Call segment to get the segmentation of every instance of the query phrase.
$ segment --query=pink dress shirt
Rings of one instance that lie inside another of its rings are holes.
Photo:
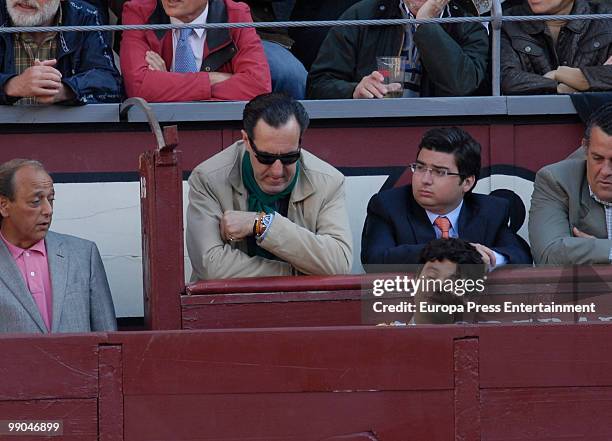
[[[23,249],[16,246],[7,241],[0,232],[0,236],[6,245],[22,275],[25,283],[33,297],[48,330],[51,331],[52,317],[52,288],[46,249],[44,239],[38,242],[28,249]]]

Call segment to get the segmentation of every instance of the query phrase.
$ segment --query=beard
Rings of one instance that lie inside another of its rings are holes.
[[[33,27],[51,23],[59,8],[60,0],[7,0],[7,9],[14,26]],[[24,12],[16,8],[17,3],[18,4],[37,9],[36,11],[28,12]]]

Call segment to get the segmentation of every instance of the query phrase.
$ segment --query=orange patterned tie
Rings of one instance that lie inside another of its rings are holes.
[[[449,237],[449,232],[451,224],[448,218],[444,216],[440,216],[435,219],[434,224],[436,226],[440,229],[441,233],[441,238],[446,239],[450,238]]]

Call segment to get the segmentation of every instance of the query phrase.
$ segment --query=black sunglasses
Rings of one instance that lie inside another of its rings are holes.
[[[288,153],[282,154],[274,154],[263,152],[258,150],[253,140],[249,137],[249,141],[256,158],[261,164],[266,165],[270,165],[274,164],[279,159],[283,165],[289,165],[295,163],[300,158],[301,144],[296,151]]]

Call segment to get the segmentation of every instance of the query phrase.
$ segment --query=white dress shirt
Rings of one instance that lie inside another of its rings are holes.
[[[206,37],[206,30],[202,28],[193,29],[193,31],[189,37],[189,42],[194,55],[198,72],[201,68],[204,51],[204,45]],[[172,29],[173,37],[173,56],[171,70],[175,71],[175,58],[176,48],[180,35],[180,29]],[[208,13],[208,4],[203,12],[195,19],[188,24],[206,24]],[[176,18],[170,17],[171,24],[187,24]]]

